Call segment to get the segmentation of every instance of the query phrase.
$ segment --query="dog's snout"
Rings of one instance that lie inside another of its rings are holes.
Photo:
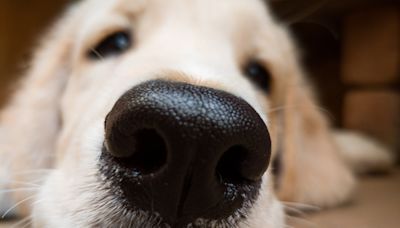
[[[121,97],[106,118],[105,129],[105,145],[102,155],[105,165],[103,169],[110,181],[115,182],[127,207],[148,212],[156,212],[164,222],[174,226],[184,226],[197,219],[216,220],[227,218],[231,216],[243,216],[240,212],[244,210],[245,204],[254,201],[257,197],[262,175],[268,167],[270,155],[270,137],[264,122],[253,108],[243,100],[223,91],[184,83],[156,80],[135,86]]]

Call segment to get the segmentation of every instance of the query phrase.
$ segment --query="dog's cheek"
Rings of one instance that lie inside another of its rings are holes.
[[[7,215],[12,216],[13,216],[15,212],[14,210],[10,211],[8,211],[14,204],[11,199],[12,199],[12,194],[8,192],[6,190],[10,189],[10,185],[11,181],[10,176],[8,172],[7,166],[6,164],[0,166],[0,215],[6,215],[7,219]],[[2,191],[3,190],[4,190],[6,191]]]
[[[32,222],[34,227],[50,227],[55,226],[62,227],[68,222],[64,220],[66,216],[61,216],[63,208],[63,204],[58,197],[59,193],[60,195],[59,189],[63,189],[62,181],[59,181],[63,178],[55,173],[59,171],[54,171],[52,174],[51,173],[41,187],[36,197],[36,202],[33,206],[32,215]]]
[[[63,158],[58,160],[57,165],[40,188],[40,190],[35,198],[36,202],[33,209],[33,220],[35,227],[87,227],[89,221],[88,217],[95,216],[97,212],[93,202],[98,202],[100,198],[105,196],[101,192],[98,180],[98,176],[97,163],[103,138],[102,121],[93,121],[98,124],[86,125],[82,132],[76,131],[69,134],[65,134],[65,142],[61,137],[59,148],[67,149],[61,153]],[[70,146],[70,144],[75,144],[75,146]]]
[[[92,203],[96,201],[97,197],[102,197],[98,189],[95,176],[90,175],[96,171],[92,168],[86,168],[72,169],[72,167],[63,167],[54,170],[48,177],[40,189],[35,199],[32,216],[34,227],[58,227],[62,228],[75,227],[88,227],[89,217],[92,216],[90,212],[94,213],[95,209]]]
[[[264,174],[262,188],[261,186],[258,198],[253,205],[252,205],[246,220],[241,224],[239,224],[239,227],[259,228],[259,227],[268,228],[281,228],[285,227],[284,220],[285,222],[285,217],[284,213],[283,206],[278,200],[275,196],[273,189],[273,181],[270,170],[269,170]]]

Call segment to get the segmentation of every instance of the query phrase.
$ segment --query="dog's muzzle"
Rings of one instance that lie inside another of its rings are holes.
[[[220,90],[183,83],[167,81],[156,80],[144,83],[134,87],[121,96],[107,117],[105,124],[105,141],[101,157],[102,173],[111,184],[110,191],[117,196],[128,210],[139,210],[157,215],[164,223],[173,227],[196,226],[196,221],[241,220],[245,215],[248,208],[258,197],[262,177],[268,166],[270,157],[270,138],[266,125],[254,109],[243,100]]]

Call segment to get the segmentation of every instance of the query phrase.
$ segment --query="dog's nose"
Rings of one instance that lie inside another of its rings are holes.
[[[133,210],[138,210],[156,214],[165,222],[174,227],[184,226],[194,221],[201,222],[243,217],[246,212],[246,205],[250,205],[257,197],[262,177],[268,166],[270,155],[270,138],[266,125],[254,109],[242,99],[219,90],[183,83],[158,80],[154,80],[135,86],[120,97],[106,119],[105,128],[105,144],[101,158],[105,161],[105,173],[118,189],[125,205]]]

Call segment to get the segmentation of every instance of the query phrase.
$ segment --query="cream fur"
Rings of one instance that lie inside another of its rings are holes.
[[[340,147],[339,152],[340,155],[352,170],[357,173],[362,173],[374,171],[375,172],[387,172],[394,164],[395,159],[392,154],[388,152],[388,151],[383,144],[377,141],[360,133],[351,132],[345,131],[335,131],[334,136],[336,141]]]
[[[354,186],[354,177],[338,154],[340,148],[333,139],[327,121],[317,108],[312,94],[297,62],[296,51],[285,28],[274,21],[261,0],[169,0],[134,0],[130,1],[86,0],[71,8],[43,41],[36,54],[31,68],[13,99],[0,116],[0,156],[8,159],[0,159],[0,188],[22,189],[37,184],[37,189],[16,191],[12,193],[15,202],[20,202],[16,208],[20,214],[31,215],[34,227],[87,227],[94,224],[110,227],[134,225],[143,220],[151,220],[143,212],[132,213],[122,209],[114,198],[102,190],[98,178],[97,161],[104,137],[103,122],[106,115],[119,97],[131,87],[145,81],[156,78],[184,81],[193,84],[209,86],[229,92],[246,100],[258,112],[270,129],[273,141],[274,156],[281,152],[283,169],[278,182],[279,187],[274,193],[273,180],[269,171],[264,175],[262,190],[256,203],[251,205],[247,220],[241,222],[238,227],[263,227],[267,228],[284,227],[284,216],[282,204],[278,201],[276,195],[285,201],[292,201],[320,206],[333,206],[348,199]],[[86,52],[109,33],[122,29],[132,29],[134,36],[134,47],[123,55],[98,62],[93,62],[84,57]],[[244,77],[240,68],[249,57],[261,60],[271,70],[273,87],[269,96],[259,90]],[[3,206],[4,195],[0,192],[0,205]],[[32,179],[31,173],[42,174]],[[377,149],[365,144],[363,148]],[[278,152],[279,142],[282,148]]]

